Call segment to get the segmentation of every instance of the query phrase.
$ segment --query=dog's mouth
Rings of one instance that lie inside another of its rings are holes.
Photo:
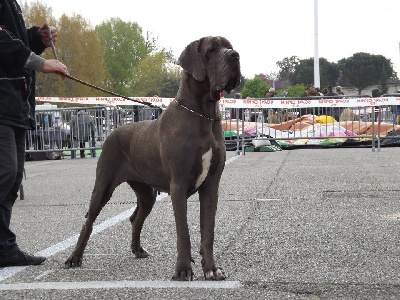
[[[239,86],[240,82],[240,76],[236,76],[236,77],[231,78],[225,86],[224,90],[228,93],[229,93],[233,90]]]
[[[229,78],[227,82],[223,82],[222,84],[216,86],[215,89],[217,92],[221,92],[224,91],[228,93],[229,93],[233,90],[239,86],[240,82],[240,73],[238,72],[234,72],[232,73],[236,73],[236,75]]]
[[[225,68],[222,69],[222,74],[225,74],[224,75],[220,77],[224,80],[222,80],[216,85],[216,89],[220,91],[224,91],[223,90],[229,94],[233,90],[239,86],[241,77],[240,66],[239,62],[237,61],[238,62],[227,64],[226,63]]]

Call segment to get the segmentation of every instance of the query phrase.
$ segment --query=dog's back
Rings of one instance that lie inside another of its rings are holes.
[[[134,122],[123,125],[115,129],[106,139],[103,146],[103,151],[109,148],[113,151],[125,151],[129,149],[131,143],[136,141],[140,136],[141,132],[146,131],[151,132],[152,123],[156,121],[145,120],[147,121]]]

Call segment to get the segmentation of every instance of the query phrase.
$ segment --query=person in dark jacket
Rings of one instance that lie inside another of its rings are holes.
[[[94,117],[90,115],[84,110],[80,110],[77,115],[73,115],[70,122],[71,134],[73,138],[74,144],[74,148],[79,146],[81,150],[80,151],[80,157],[85,159],[85,152],[84,150],[86,142],[92,141],[91,146],[94,147],[95,145],[95,126]],[[71,154],[71,158],[75,158],[77,153],[73,150]],[[91,150],[92,157],[95,157],[95,151]]]
[[[333,88],[330,84],[328,87],[328,91],[326,95],[327,96],[337,96],[338,94],[334,92],[333,93]]]
[[[56,29],[45,24],[41,27],[26,28],[20,7],[16,0],[0,0],[0,267],[35,265],[41,264],[46,258],[33,256],[21,251],[16,242],[16,236],[10,229],[10,224],[12,209],[18,194],[23,175],[25,156],[25,144],[26,130],[35,128],[35,72],[52,73],[63,75],[68,75],[68,71],[64,64],[56,60],[45,60],[39,56],[46,48],[51,46],[51,39],[55,42],[57,35]]]
[[[340,119],[340,108],[338,107],[333,107],[329,110],[328,108],[324,108],[326,111],[325,115],[327,115],[331,114],[333,118],[337,121],[341,120]],[[334,92],[333,93],[333,88],[330,84],[328,87],[328,94],[327,92],[326,96],[331,96],[335,97],[339,95],[338,94]]]
[[[316,87],[313,87],[315,86],[311,84],[309,88],[309,90],[307,94],[308,97],[313,96],[321,96],[320,92],[318,91]]]

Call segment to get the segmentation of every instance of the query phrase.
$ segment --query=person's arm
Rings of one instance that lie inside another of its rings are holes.
[[[43,66],[45,61],[46,60],[33,52],[31,52],[30,55],[26,61],[25,66],[27,68],[32,69],[38,72],[40,72],[43,70]]]
[[[56,73],[62,75],[68,75],[68,71],[65,65],[55,59],[47,60],[43,59],[26,46],[10,32],[3,28],[0,32],[0,65],[4,66],[4,69],[14,72],[22,71],[25,68],[29,68],[38,72],[49,73]]]
[[[16,71],[22,71],[24,68],[26,62],[32,51],[22,43],[22,41],[16,38],[12,33],[8,31],[3,27],[0,31],[0,64],[2,67],[2,69]]]
[[[45,23],[40,27],[35,26],[28,29],[28,34],[30,42],[30,47],[33,51],[27,61],[25,67],[30,68],[38,72],[49,73],[57,73],[61,75],[67,75],[68,73],[67,68],[61,63],[54,59],[50,60],[45,60],[39,56],[46,48],[53,46],[57,39],[57,28],[50,26],[46,23]]]
[[[26,62],[25,67],[28,68],[32,69],[38,72],[49,73],[56,73],[62,76],[63,75],[68,75],[68,71],[66,66],[59,61],[54,59],[52,59],[46,60],[33,52],[31,52]]]

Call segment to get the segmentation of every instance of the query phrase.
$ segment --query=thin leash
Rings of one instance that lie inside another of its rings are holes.
[[[156,107],[151,103],[149,102],[136,100],[132,98],[113,92],[94,85],[79,79],[70,75],[62,75],[65,77],[75,81],[82,84],[101,91],[111,95],[123,98],[128,100],[146,105],[153,108]],[[52,51],[55,59],[58,60],[58,58],[55,47],[53,41],[50,28],[49,26],[48,35],[49,33],[49,38],[51,45]]]
[[[208,117],[196,112],[196,111],[193,110],[183,105],[175,99],[174,100],[179,106],[196,115],[210,121],[219,121],[219,120],[211,118]]]

